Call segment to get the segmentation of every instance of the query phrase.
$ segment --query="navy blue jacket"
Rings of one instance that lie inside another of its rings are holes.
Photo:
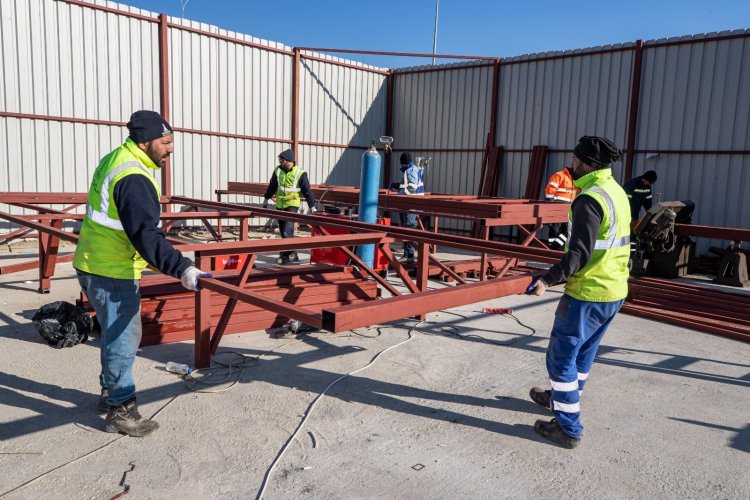
[[[152,183],[144,175],[128,175],[117,182],[114,189],[114,199],[123,228],[128,238],[138,252],[149,264],[165,274],[179,278],[186,269],[193,265],[192,261],[184,256],[167,241],[165,233],[158,227],[161,210],[157,193]]]

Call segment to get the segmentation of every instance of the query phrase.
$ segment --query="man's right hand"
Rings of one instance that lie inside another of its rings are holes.
[[[269,199],[264,199],[263,204],[263,208],[266,209],[268,208],[269,203]]]
[[[183,286],[187,289],[192,291],[196,291],[200,290],[200,287],[198,281],[199,278],[210,278],[214,276],[210,273],[206,273],[194,266],[189,266],[183,273],[180,279]]]

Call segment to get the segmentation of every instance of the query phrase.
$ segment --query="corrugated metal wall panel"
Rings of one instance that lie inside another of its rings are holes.
[[[385,113],[386,95],[384,75],[314,60],[303,58],[301,60],[300,83],[300,141],[368,146],[371,140],[384,134],[385,127]]]
[[[359,186],[361,178],[361,165],[363,150],[359,149],[304,145],[300,147],[299,163],[308,174],[309,179],[312,184],[322,184],[352,186]]]
[[[530,149],[535,145],[545,145],[553,149],[572,149],[581,135],[598,135],[608,137],[622,148],[626,145],[627,120],[633,57],[632,51],[605,53],[539,61],[519,59],[513,64],[504,64],[501,68],[501,74],[497,137],[497,143],[509,149]],[[545,58],[553,54],[539,54]],[[597,49],[616,48],[612,46]]]
[[[741,38],[692,44],[649,48],[647,43],[644,50],[641,96],[637,140],[637,149],[688,150],[750,150],[748,119],[750,115],[750,38]],[[683,38],[654,41],[669,42]]]
[[[492,67],[485,67],[421,73],[394,74],[394,144],[396,148],[455,149],[470,149],[483,148],[488,130],[492,88]],[[476,62],[435,66],[445,68],[476,65]]]

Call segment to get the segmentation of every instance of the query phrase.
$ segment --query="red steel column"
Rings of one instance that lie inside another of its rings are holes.
[[[385,135],[393,137],[393,117],[394,95],[394,83],[395,75],[392,69],[386,77],[386,105],[385,128]],[[386,151],[384,159],[385,163],[383,171],[383,176],[384,186],[387,190],[391,180],[391,164],[392,160],[390,151]]]
[[[195,368],[208,368],[210,364],[211,336],[211,291],[202,287],[199,291],[195,292]],[[200,269],[207,269],[210,264],[210,259],[202,258],[199,252],[195,252],[195,265]]]
[[[293,48],[294,56],[292,72],[293,79],[292,90],[292,102],[291,133],[292,149],[294,152],[296,158],[298,154],[299,140],[299,90],[300,68],[300,48]]]
[[[160,112],[166,121],[170,121],[169,77],[168,27],[168,16],[165,14],[160,14],[159,19],[159,52],[160,74],[160,99],[161,103]],[[166,165],[161,169],[162,179],[162,194],[165,196],[171,196],[171,163],[168,158]]]
[[[632,178],[636,135],[637,129],[638,114],[642,61],[644,40],[637,40],[635,44],[635,51],[633,67],[628,125],[626,153],[626,162],[622,180],[624,182]]]

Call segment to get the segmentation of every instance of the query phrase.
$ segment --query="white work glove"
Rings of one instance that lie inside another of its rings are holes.
[[[196,291],[200,290],[200,287],[198,281],[199,278],[210,278],[214,276],[210,273],[206,273],[194,266],[189,266],[183,273],[180,279],[183,286],[187,289],[192,291]]]
[[[269,199],[265,198],[263,202],[263,208],[266,209],[268,208],[269,203]]]
[[[311,206],[310,208],[309,206],[309,213],[313,215],[317,213],[318,212],[315,206]]]

